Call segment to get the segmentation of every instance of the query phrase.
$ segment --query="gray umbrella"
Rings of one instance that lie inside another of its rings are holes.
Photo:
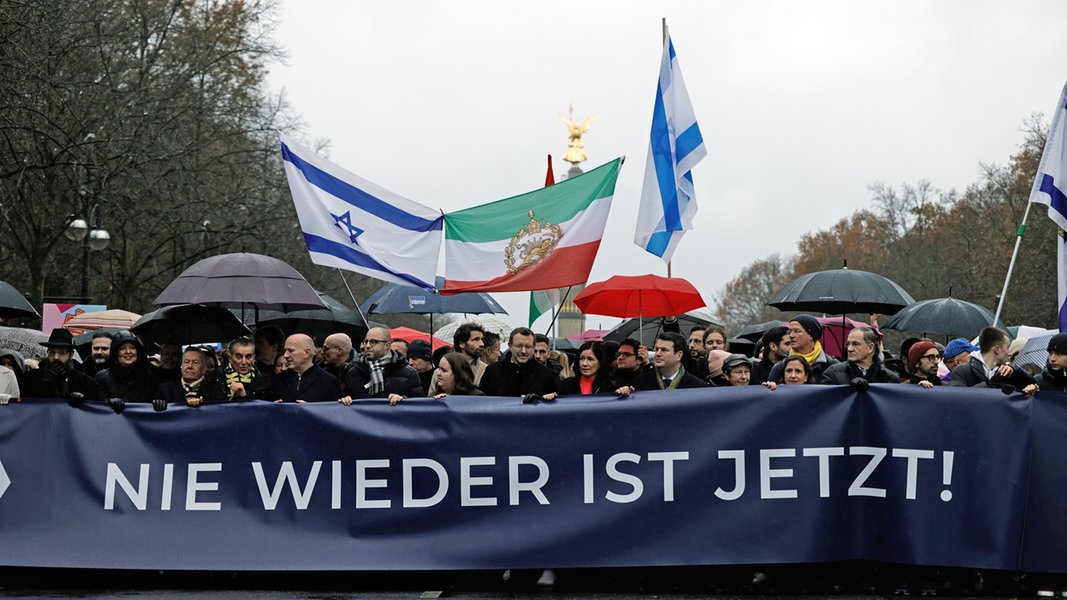
[[[433,315],[454,313],[473,314],[508,314],[488,293],[469,292],[444,296],[438,293],[429,292],[422,288],[408,285],[394,284],[384,285],[368,298],[360,307],[364,314],[430,314],[430,331],[434,330]],[[434,286],[438,289],[444,288],[444,277],[436,277]]]
[[[327,308],[313,288],[296,269],[279,259],[252,253],[235,253],[206,258],[188,268],[165,288],[153,303],[157,305],[198,304],[231,308],[253,307],[257,310],[280,310],[285,312],[306,309],[323,309]]]
[[[41,317],[35,309],[21,292],[6,282],[0,281],[0,318],[31,317]]]
[[[892,314],[915,302],[908,292],[886,277],[873,273],[850,269],[846,268],[823,271],[803,275],[787,284],[766,303],[783,311],[820,312],[841,315],[847,313]]]
[[[38,330],[22,328],[0,326],[0,349],[10,349],[21,353],[26,358],[44,358],[47,354],[47,349],[39,343],[46,341],[49,335]]]
[[[773,320],[762,323],[747,325],[738,333],[736,337],[746,339],[754,344],[760,340],[766,332],[773,328],[785,325],[785,322],[777,320]],[[731,346],[734,344],[731,339]]]
[[[902,309],[891,318],[882,324],[882,328],[916,333],[937,334],[954,337],[974,338],[983,328],[993,325],[994,316],[991,311],[977,304],[948,297],[918,301]],[[1002,329],[1006,328],[1002,322],[998,321],[995,326]]]

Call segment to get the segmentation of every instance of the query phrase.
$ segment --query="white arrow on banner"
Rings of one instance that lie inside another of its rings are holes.
[[[2,497],[5,492],[10,485],[10,480],[3,466],[2,462],[0,462],[0,497]]]

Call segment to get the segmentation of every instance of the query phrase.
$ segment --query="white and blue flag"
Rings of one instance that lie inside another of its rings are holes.
[[[1057,251],[1058,265],[1058,323],[1060,332],[1067,332],[1067,251],[1064,234],[1067,229],[1067,163],[1067,118],[1067,84],[1065,84],[1054,113],[1044,149],[1030,197],[1030,202],[1048,205],[1048,215],[1059,227]]]
[[[434,282],[443,236],[443,216],[440,211],[423,206],[389,191],[319,157],[308,149],[283,136],[281,140],[282,157],[294,203],[312,263],[349,270],[382,280],[434,290]]]
[[[692,229],[692,221],[697,209],[691,170],[707,153],[669,34],[665,39],[651,129],[650,144],[634,242],[649,252],[669,263],[676,247],[685,231]]]

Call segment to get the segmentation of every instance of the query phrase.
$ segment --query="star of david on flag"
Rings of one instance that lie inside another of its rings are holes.
[[[393,193],[319,157],[311,151],[282,135],[281,140],[282,157],[297,213],[312,262],[316,264],[350,270],[383,280],[433,290],[443,235],[443,217],[440,211],[429,208]]]

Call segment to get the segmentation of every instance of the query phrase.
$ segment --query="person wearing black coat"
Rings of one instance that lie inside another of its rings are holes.
[[[880,339],[877,332],[869,327],[857,327],[850,332],[846,340],[847,361],[831,365],[824,371],[819,383],[826,385],[847,385],[857,378],[863,379],[870,383],[900,383],[900,376],[893,371],[886,369],[882,364],[880,348]]]
[[[315,347],[313,339],[304,334],[293,334],[286,339],[284,345],[284,354],[291,368],[275,375],[271,381],[271,394],[276,403],[291,402],[301,403],[310,402],[330,402],[338,400],[340,390],[337,378],[327,372],[313,362]]]
[[[165,410],[169,403],[182,403],[195,407],[205,403],[218,403],[227,401],[227,395],[221,379],[209,376],[206,362],[207,358],[203,349],[190,347],[183,352],[180,367],[180,379],[162,382],[157,387],[153,405],[156,410]]]
[[[1067,392],[1067,333],[1062,333],[1052,336],[1047,347],[1049,356],[1044,369],[1036,378],[1040,391],[1048,391]]]
[[[39,344],[48,349],[47,358],[39,363],[38,368],[30,371],[19,382],[22,397],[58,398],[96,399],[98,395],[98,385],[93,378],[74,368],[72,359],[75,348],[72,334],[66,329],[58,328],[53,330],[48,340]]]
[[[422,386],[418,373],[408,364],[405,356],[390,348],[391,337],[387,329],[381,328],[371,328],[360,346],[360,354],[355,357],[345,377],[345,395],[339,400],[344,404],[349,406],[354,399],[377,398],[388,398],[392,405],[407,397],[426,397],[426,391]]]
[[[594,341],[583,343],[578,350],[577,368],[579,373],[562,381],[559,388],[559,395],[573,395],[607,393],[614,393],[617,387],[616,383],[608,377],[608,364],[602,343]]]
[[[1007,332],[994,327],[987,327],[979,334],[979,346],[980,358],[972,355],[969,361],[956,367],[947,383],[948,386],[959,387],[986,387],[1006,389],[1010,386],[1028,395],[1033,395],[1038,389],[1037,382],[1025,370],[1013,368],[1009,363],[1009,351],[1010,339]]]
[[[533,358],[534,342],[534,332],[527,328],[521,327],[513,330],[509,337],[509,357],[487,366],[478,386],[488,396],[521,396],[528,401],[541,400],[553,400],[557,393],[560,380],[556,373]]]
[[[152,401],[157,383],[156,368],[149,363],[144,346],[136,336],[127,330],[116,332],[113,337],[110,358],[110,367],[97,373],[96,380],[100,387],[99,398],[105,401],[117,412],[121,412],[128,402],[140,402],[147,403]]]
[[[683,359],[688,353],[688,342],[680,333],[665,331],[657,337],[653,351],[654,369],[640,374],[627,386],[620,386],[615,393],[625,396],[634,391],[670,390],[707,387],[707,383],[700,378],[686,371],[683,365]]]

